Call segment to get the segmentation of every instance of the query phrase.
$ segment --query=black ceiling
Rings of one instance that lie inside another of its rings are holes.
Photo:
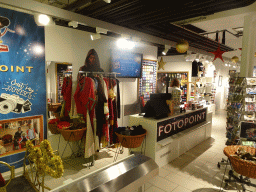
[[[213,14],[219,12],[242,7],[247,6],[255,2],[256,0],[189,0],[191,1],[183,0],[174,1],[162,0],[154,1],[156,0],[112,0],[110,4],[106,3],[102,0],[78,0],[62,8],[64,9],[78,13],[87,16],[111,23],[132,29],[169,40],[176,42],[180,39],[186,39],[191,47],[192,47],[204,50],[208,52],[217,50],[218,42],[198,34],[198,32],[204,32],[204,31],[194,27],[193,25],[181,26],[171,23],[197,17],[201,17]],[[220,48],[224,51],[232,51],[233,49],[221,43]],[[165,48],[163,45],[159,45],[160,50]],[[168,52],[176,52],[172,50]]]

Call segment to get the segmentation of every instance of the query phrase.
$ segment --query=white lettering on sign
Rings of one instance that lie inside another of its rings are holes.
[[[167,124],[164,129],[164,131],[166,134],[170,132],[172,128],[171,124]],[[169,127],[169,130],[166,129]]]
[[[3,90],[11,92],[18,94],[16,95],[20,95],[29,98],[27,99],[32,99],[33,101],[33,93],[36,94],[32,88],[27,85],[29,84],[19,83],[18,83],[16,79],[15,79],[10,82],[5,82],[7,83],[3,85],[6,87],[1,89],[5,89]],[[7,84],[9,85],[6,85]]]
[[[158,136],[162,135],[161,134],[162,131],[163,133],[163,130],[164,126],[159,126],[159,135]]]
[[[178,123],[178,128],[182,128],[184,124],[184,121],[182,120],[181,119]],[[183,124],[180,124],[181,123]]]
[[[189,123],[192,124],[194,121],[194,116],[191,116],[189,119]]]
[[[185,126],[186,126],[189,120],[189,118],[185,118]]]
[[[205,111],[203,112],[199,112],[199,114],[191,114],[191,116],[189,117],[184,117],[183,119],[179,119],[173,122],[170,122],[165,125],[159,125],[158,128],[158,137],[160,137],[164,135],[170,135],[170,133],[176,131],[178,132],[183,128],[188,126],[189,127],[194,124],[198,122],[200,123],[201,121],[205,119],[206,112]]]

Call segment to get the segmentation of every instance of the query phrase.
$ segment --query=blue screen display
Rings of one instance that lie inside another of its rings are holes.
[[[116,77],[133,78],[141,78],[142,68],[142,61],[143,55],[138,53],[133,53],[126,51],[112,51],[111,66],[111,71],[117,73]]]

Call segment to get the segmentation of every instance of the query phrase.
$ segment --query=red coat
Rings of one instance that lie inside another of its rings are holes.
[[[71,108],[71,104],[72,88],[72,78],[71,76],[69,77],[65,77],[63,83],[61,95],[62,93],[63,97],[63,98],[65,102],[65,111],[64,116],[68,116]]]
[[[86,122],[86,118],[87,110],[88,109],[92,126],[92,128],[94,128],[93,123],[94,122],[93,120],[95,112],[95,92],[94,83],[92,79],[88,77],[83,77],[82,75],[78,81],[77,86],[76,93],[75,91],[74,97],[77,109],[77,113],[82,114],[83,114],[84,119]]]

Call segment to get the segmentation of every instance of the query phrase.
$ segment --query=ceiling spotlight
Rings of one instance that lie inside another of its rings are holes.
[[[107,3],[111,3],[111,0],[102,0]]]
[[[162,54],[165,55],[166,55],[169,50],[171,47],[170,45],[165,45],[165,48],[163,52],[162,50]]]
[[[164,55],[166,55],[169,50],[170,49],[165,48],[165,50],[161,53]]]
[[[78,26],[78,22],[74,21],[70,21],[68,24],[68,26],[72,26],[73,28],[77,28]]]
[[[103,28],[97,27],[96,28],[96,32],[98,33],[107,34],[108,30]]]
[[[52,24],[54,24],[53,19],[52,21],[52,17],[49,16],[44,14],[35,14],[34,16],[35,22],[36,22],[38,26],[44,26]]]
[[[92,40],[96,40],[101,38],[101,35],[97,33],[96,34],[92,34],[90,35],[91,39]]]
[[[225,62],[225,66],[228,66],[227,62],[226,64]]]
[[[122,49],[133,49],[135,45],[136,44],[132,41],[122,38],[120,38],[119,40],[118,38],[117,45],[118,47]]]

